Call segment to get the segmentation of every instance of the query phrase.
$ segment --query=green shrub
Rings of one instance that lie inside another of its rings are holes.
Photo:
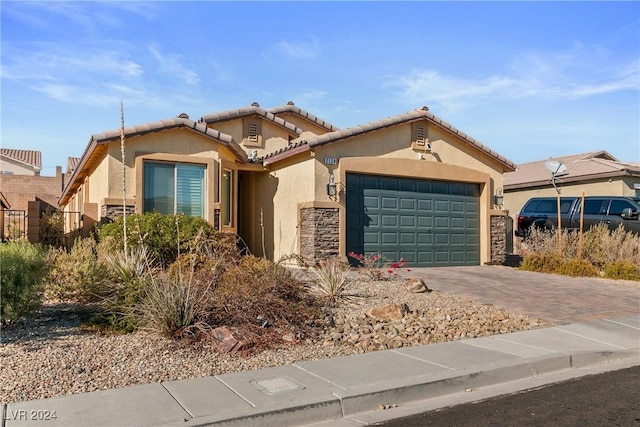
[[[526,255],[523,259],[520,269],[531,271],[549,273],[556,273],[558,269],[562,264],[564,260],[559,254],[551,252],[544,252],[542,253],[534,253]]]
[[[50,258],[51,268],[47,277],[46,296],[58,300],[80,303],[88,303],[97,301],[105,281],[106,268],[103,261],[99,256],[97,244],[93,238],[77,238],[69,252],[62,248],[50,251]]]
[[[295,329],[304,329],[308,323],[319,316],[319,307],[315,299],[310,296],[302,282],[294,278],[292,274],[282,266],[270,261],[249,255],[244,257],[235,265],[226,265],[222,279],[213,292],[212,310],[209,324],[213,326],[218,325],[252,327],[258,334],[268,326],[285,327]]]
[[[48,270],[47,253],[46,249],[39,245],[32,244],[25,240],[18,240],[0,245],[0,276],[1,280],[0,299],[0,319],[3,324],[7,324],[31,313],[41,304],[44,287],[44,281]]]
[[[584,259],[573,258],[565,261],[558,267],[557,272],[558,274],[575,277],[593,277],[598,275],[598,270],[588,261]]]
[[[640,266],[629,261],[617,261],[606,265],[604,272],[604,277],[613,279],[632,280],[636,281],[640,281]]]
[[[150,256],[166,267],[175,261],[181,252],[190,252],[197,246],[196,237],[201,233],[206,240],[223,240],[218,234],[227,239],[230,238],[221,233],[217,233],[211,224],[202,218],[183,215],[165,215],[155,212],[141,214],[135,214],[127,216],[127,244],[130,249],[142,245],[148,248]],[[100,226],[99,235],[100,240],[108,243],[112,249],[124,249],[123,218],[119,217],[116,221]]]

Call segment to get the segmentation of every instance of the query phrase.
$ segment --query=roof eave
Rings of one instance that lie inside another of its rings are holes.
[[[636,176],[640,177],[640,171],[632,171],[628,169],[624,169],[616,171],[583,175],[563,177],[558,178],[557,181],[560,185],[564,184],[584,181],[588,181],[618,177],[632,176]],[[503,185],[503,190],[506,191],[532,188],[541,187],[552,186],[551,178],[544,180],[531,181],[522,183],[508,184]]]

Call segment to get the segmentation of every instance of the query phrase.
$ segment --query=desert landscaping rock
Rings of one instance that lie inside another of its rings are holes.
[[[423,279],[419,278],[412,278],[408,279],[405,285],[405,289],[409,292],[414,293],[418,293],[431,292],[432,290],[428,288]]]
[[[429,293],[413,293],[405,288],[405,281],[357,282],[349,291],[357,295],[357,305],[345,305],[327,312],[324,319],[318,319],[319,329],[317,336],[298,337],[288,334],[284,337],[285,343],[275,348],[248,355],[236,352],[226,353],[215,340],[203,340],[197,344],[169,340],[145,331],[124,335],[102,335],[80,328],[84,312],[70,305],[46,304],[37,317],[3,329],[0,356],[2,371],[0,378],[0,399],[2,403],[16,402],[149,383],[201,377],[289,364],[299,361],[313,360],[360,353],[505,333],[521,330],[551,326],[550,322],[521,315],[494,306],[481,304],[435,290]],[[372,307],[407,304],[403,316],[396,320],[377,320],[365,315]]]

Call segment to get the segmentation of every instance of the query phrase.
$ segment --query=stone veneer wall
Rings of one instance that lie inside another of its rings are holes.
[[[339,251],[339,209],[335,208],[302,208],[300,214],[300,255],[305,259],[312,261],[317,261],[338,255]]]
[[[116,205],[104,204],[101,208],[101,220],[102,222],[110,220],[113,221],[119,217],[122,217],[123,213],[123,209],[122,204]],[[131,215],[135,213],[135,206],[128,205],[126,208],[126,214]]]
[[[507,251],[507,217],[495,215],[496,216],[491,216],[491,228],[490,232],[491,242],[491,263],[497,263],[501,264],[505,262]]]

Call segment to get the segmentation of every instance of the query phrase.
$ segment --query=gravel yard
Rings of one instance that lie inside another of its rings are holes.
[[[412,293],[406,290],[403,281],[357,282],[351,291],[359,295],[354,306],[343,306],[334,310],[326,319],[327,324],[318,336],[246,356],[219,352],[213,341],[205,340],[196,345],[171,341],[148,332],[125,335],[105,335],[89,332],[78,327],[86,314],[82,307],[62,304],[46,304],[37,317],[3,329],[0,349],[1,370],[0,383],[0,402],[9,403],[156,382],[193,378],[288,364],[298,361],[319,359],[379,350],[455,340],[551,326],[547,321],[532,318],[489,305],[475,303],[437,290],[427,293]],[[401,320],[377,321],[363,314],[367,309],[388,304],[406,304],[409,310]]]

